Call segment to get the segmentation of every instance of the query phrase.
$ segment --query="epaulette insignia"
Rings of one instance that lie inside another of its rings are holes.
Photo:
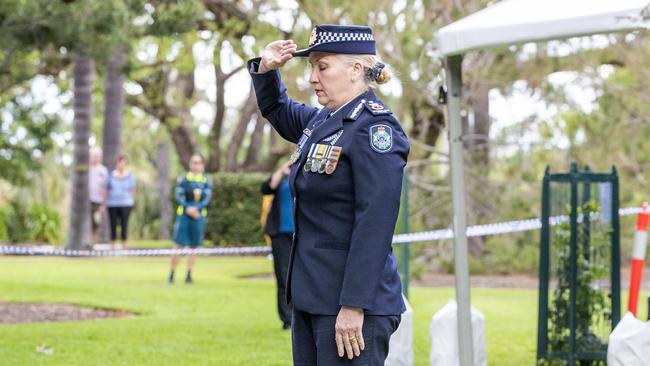
[[[346,119],[352,120],[356,120],[360,114],[360,112],[361,112],[366,100],[364,99],[362,99],[355,107],[346,117]]]
[[[375,101],[369,101],[371,100],[365,102],[365,104],[368,110],[374,115],[383,115],[392,114],[392,112],[379,102]]]

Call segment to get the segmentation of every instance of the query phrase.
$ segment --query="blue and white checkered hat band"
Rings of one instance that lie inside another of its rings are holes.
[[[310,47],[321,44],[328,43],[338,42],[361,41],[374,41],[374,36],[370,33],[353,33],[345,32],[347,33],[325,32],[318,32],[315,41],[308,46]]]
[[[359,26],[351,25],[347,26],[339,25],[317,25],[312,31],[308,48],[296,51],[293,57],[308,57],[311,52],[322,52],[340,54],[368,54],[375,55],[376,51],[375,40],[372,34],[371,28],[366,26]]]

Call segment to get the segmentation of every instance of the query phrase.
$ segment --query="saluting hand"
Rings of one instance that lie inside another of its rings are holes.
[[[262,73],[281,67],[289,60],[292,58],[297,49],[297,46],[293,40],[279,40],[270,43],[264,48],[261,59],[258,71]]]
[[[335,326],[336,334],[336,341],[339,357],[343,357],[346,353],[349,360],[356,356],[360,356],[361,351],[365,350],[365,345],[362,332],[364,317],[363,309],[344,306],[342,306],[337,317]]]

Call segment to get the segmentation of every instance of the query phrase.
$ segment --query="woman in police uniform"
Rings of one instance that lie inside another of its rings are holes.
[[[375,95],[371,85],[387,82],[391,74],[376,57],[375,42],[370,28],[365,26],[318,25],[313,31],[308,48],[300,51],[292,40],[275,41],[266,46],[261,57],[248,61],[248,68],[254,84],[258,105],[263,115],[284,138],[298,145],[292,157],[294,162],[289,179],[295,206],[295,233],[288,275],[287,296],[294,304],[292,331],[294,365],[383,365],[387,355],[390,336],[396,329],[405,308],[401,293],[401,285],[391,245],[394,228],[399,209],[402,178],[409,150],[408,140],[395,116]],[[315,108],[292,100],[288,97],[278,69],[293,57],[308,57],[311,68],[310,82],[323,108]]]
[[[178,178],[175,193],[175,198],[179,205],[177,209],[177,218],[175,223],[173,236],[175,245],[175,249],[189,248],[193,249],[203,244],[204,230],[207,213],[207,206],[211,198],[211,186],[207,176],[203,175],[204,162],[202,156],[194,153],[190,159],[190,171]],[[171,268],[167,283],[173,284],[174,280],[174,273],[180,259],[178,253],[174,253],[171,258]],[[188,256],[187,272],[185,282],[192,283],[192,278],[191,273],[195,260],[194,254],[190,252]]]

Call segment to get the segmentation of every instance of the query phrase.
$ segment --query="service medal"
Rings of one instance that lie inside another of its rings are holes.
[[[325,150],[323,154],[323,158],[320,161],[320,163],[317,170],[319,174],[323,174],[325,172],[327,163],[328,162],[328,158],[332,149],[332,146],[326,145],[324,146],[326,146]]]
[[[304,169],[306,172],[310,171],[311,167],[313,163],[313,157],[316,150],[317,145],[316,144],[312,144],[307,155],[307,159],[304,165]]]
[[[313,163],[311,164],[310,171],[313,173],[319,172],[318,171],[320,164],[320,159],[314,159]]]
[[[294,164],[298,161],[302,151],[301,148],[296,148],[296,149],[292,154],[290,158],[290,159],[293,165]]]
[[[313,154],[313,161],[310,168],[311,172],[314,173],[318,172],[319,170],[320,165],[321,161],[325,159],[325,153],[327,149],[328,145],[317,144]]]
[[[330,175],[335,171],[342,151],[342,147],[338,146],[332,146],[332,147],[328,155],[327,160],[325,167],[325,173],[329,175]]]
[[[328,175],[330,175],[335,171],[336,165],[334,161],[335,160],[328,160],[325,167],[325,173]]]
[[[326,169],[326,164],[327,166],[328,160],[326,159],[322,159],[319,166],[318,171],[319,174],[321,174],[325,173]]]
[[[303,129],[303,134],[299,140],[296,148],[292,154],[290,158],[292,164],[295,164],[299,159],[302,153],[304,146],[311,135],[311,130],[307,129],[305,129],[304,131]]]

